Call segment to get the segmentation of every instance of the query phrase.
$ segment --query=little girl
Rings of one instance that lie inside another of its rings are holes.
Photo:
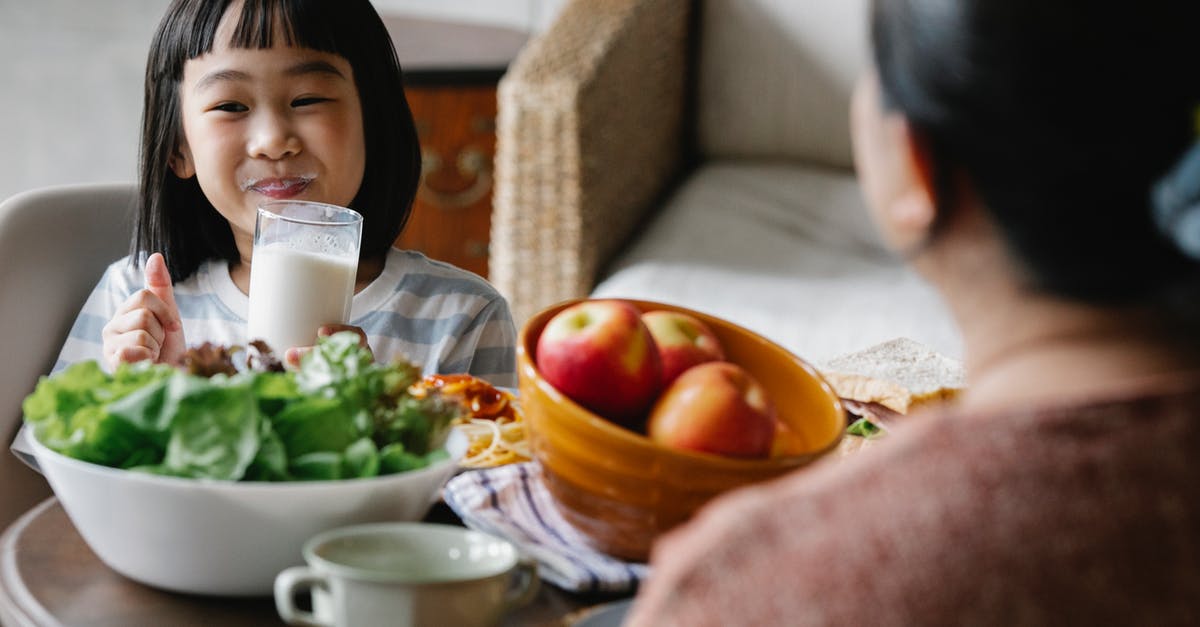
[[[89,298],[70,333],[55,370],[80,360],[96,359],[107,367],[138,360],[176,362],[187,346],[205,342],[244,345],[252,246],[257,205],[270,199],[300,199],[349,206],[365,216],[361,252],[350,323],[382,362],[401,357],[422,366],[426,373],[470,373],[502,386],[515,386],[515,331],[506,301],[479,276],[392,246],[407,221],[420,177],[420,150],[391,38],[369,1],[309,2],[298,0],[173,0],[154,37],[146,69],[139,194],[131,255],[111,265]],[[275,346],[294,361],[302,349]]]

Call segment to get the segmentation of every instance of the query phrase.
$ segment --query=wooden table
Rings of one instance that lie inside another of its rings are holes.
[[[229,598],[186,595],[158,590],[129,580],[104,565],[79,535],[56,498],[51,497],[29,511],[0,536],[0,622],[9,627],[68,625],[128,627],[169,625],[177,627],[220,625],[224,627],[282,625],[271,598]],[[501,625],[562,626],[568,616],[581,609],[613,599],[609,597],[571,595],[544,583],[533,603],[507,616]],[[458,521],[452,512],[441,504],[425,519],[438,522]]]

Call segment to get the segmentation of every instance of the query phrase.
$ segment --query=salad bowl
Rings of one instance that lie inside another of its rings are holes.
[[[302,548],[306,540],[320,532],[345,525],[390,521],[416,521],[427,513],[466,450],[466,438],[454,430],[444,443],[449,456],[421,469],[369,478],[294,482],[239,482],[171,477],[113,468],[73,459],[53,451],[33,437],[28,438],[37,462],[81,537],[106,565],[129,578],[157,588],[186,593],[228,596],[270,596],[275,576],[283,569],[303,563]]]
[[[420,370],[403,360],[377,364],[355,333],[346,332],[320,338],[294,371],[271,367],[269,348],[257,349],[239,371],[232,349],[205,344],[189,349],[180,364],[120,364],[109,374],[94,361],[79,362],[42,379],[23,403],[27,439],[36,461],[81,536],[104,563],[129,578],[159,588],[186,593],[233,596],[270,595],[277,572],[302,562],[302,545],[309,537],[331,528],[354,524],[419,520],[426,514],[467,449],[466,437],[449,428],[451,419],[461,411],[461,402],[435,393],[416,398],[410,390]]]

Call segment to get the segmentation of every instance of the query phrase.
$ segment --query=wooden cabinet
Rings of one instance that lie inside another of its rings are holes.
[[[496,27],[410,18],[384,17],[405,73],[407,97],[416,122],[422,148],[423,176],[409,223],[396,246],[417,251],[487,277],[488,246],[491,225],[493,160],[495,149],[496,84],[527,38],[527,33]]]

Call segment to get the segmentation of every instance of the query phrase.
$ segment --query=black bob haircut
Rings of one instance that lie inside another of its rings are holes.
[[[241,48],[268,48],[278,43],[330,53],[345,58],[352,68],[363,115],[366,157],[363,181],[350,206],[364,216],[361,258],[381,260],[407,223],[421,174],[420,148],[412,115],[403,88],[403,76],[389,33],[369,0],[243,0],[230,46]],[[235,0],[173,0],[153,37],[146,68],[139,166],[139,188],[131,253],[136,265],[150,252],[163,252],[173,281],[185,279],[208,259],[222,259],[234,264],[240,260],[229,224],[206,199],[195,177],[180,180],[169,167],[169,161],[180,145],[182,126],[179,90],[185,62],[213,50],[218,24]],[[277,31],[286,39],[282,42],[272,41]]]
[[[872,42],[885,106],[905,115],[930,153],[940,220],[957,203],[959,174],[966,175],[1035,289],[1084,302],[1106,305],[1154,305],[1181,312],[1193,327],[1200,299],[1200,265],[1185,256],[1156,226],[1151,207],[1151,190],[1196,141],[1196,115],[1200,92],[1195,70],[1195,30],[1200,21],[1200,3],[1195,0],[1149,0],[1140,4],[1068,0],[872,0]]]

